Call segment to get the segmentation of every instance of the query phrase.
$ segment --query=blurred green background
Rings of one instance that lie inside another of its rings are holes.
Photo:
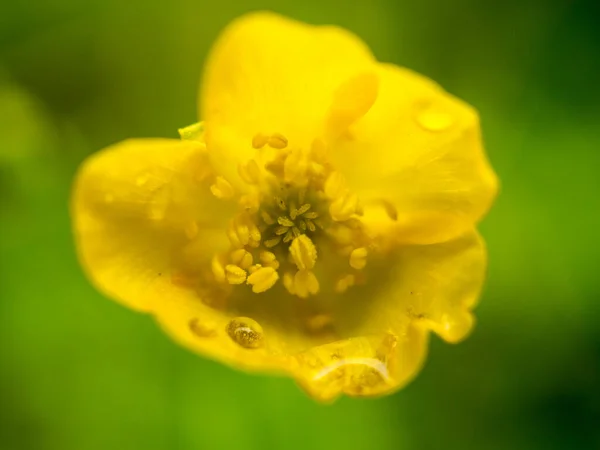
[[[212,2],[197,0],[37,0],[7,1],[0,6],[0,449],[245,449],[589,449],[600,448],[600,183],[600,4],[596,1],[506,0],[501,2],[469,0],[369,0],[291,0]],[[331,406],[320,406],[305,396],[290,380],[246,375],[190,353],[171,342],[148,317],[132,313],[96,293],[83,276],[74,256],[67,206],[72,175],[86,155],[128,136],[176,136],[176,128],[194,122],[198,79],[209,46],[223,26],[242,12],[267,8],[308,22],[341,24],[362,36],[380,60],[406,65],[429,76],[480,109],[488,154],[503,183],[502,193],[482,228],[492,256],[485,295],[477,310],[478,326],[468,341],[453,347],[433,337],[430,356],[421,376],[394,396],[372,400],[343,399]]]

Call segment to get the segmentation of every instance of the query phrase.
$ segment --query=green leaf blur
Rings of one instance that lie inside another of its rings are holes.
[[[203,0],[48,0],[4,1],[0,13],[0,450],[209,449],[506,449],[600,449],[600,238],[600,90],[597,83],[600,70],[600,9],[595,1],[532,0],[492,2],[469,0],[380,0],[351,2],[339,0],[207,2]],[[501,196],[481,227],[490,251],[489,281],[477,313],[478,327],[468,340],[454,347],[434,338],[426,367],[414,382],[394,396],[373,400],[342,399],[332,406],[317,405],[287,379],[243,374],[191,353],[171,342],[148,317],[134,313],[99,295],[84,277],[74,255],[68,211],[70,185],[77,166],[91,152],[130,136],[177,136],[176,128],[195,121],[198,80],[209,46],[228,21],[247,11],[268,8],[306,22],[339,24],[361,35],[379,59],[407,66],[427,75],[480,110],[488,155],[502,182]]]

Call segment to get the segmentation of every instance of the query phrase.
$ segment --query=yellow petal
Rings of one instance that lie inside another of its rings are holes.
[[[458,236],[466,231],[487,212],[497,192],[497,180],[487,161],[482,145],[478,115],[473,108],[442,90],[437,84],[413,72],[392,65],[379,65],[379,97],[367,114],[350,128],[350,136],[342,139],[332,146],[331,156],[336,166],[344,175],[350,188],[358,194],[364,208],[364,221],[376,230],[392,236],[397,242],[426,244],[444,241]]]
[[[434,331],[447,341],[456,342],[467,336],[473,325],[474,321],[471,311],[479,297],[485,276],[487,260],[485,248],[481,238],[474,230],[462,237],[441,244],[405,246],[398,250],[392,269],[388,276],[389,280],[378,296],[373,299],[372,312],[364,322],[365,330],[373,330],[387,328],[394,330],[404,326],[404,318],[408,316],[413,323]]]
[[[125,141],[100,151],[85,161],[79,170],[73,192],[71,208],[76,243],[82,265],[98,289],[126,305],[139,310],[152,310],[154,304],[168,301],[174,289],[179,290],[173,281],[186,256],[199,259],[212,257],[215,249],[226,244],[225,227],[226,206],[211,194],[207,181],[203,179],[207,171],[205,149],[200,142],[162,139],[140,139]]]
[[[207,61],[200,97],[200,115],[205,122],[207,145],[211,151],[230,161],[246,160],[256,152],[255,148],[269,147],[269,136],[274,136],[272,147],[279,148],[284,146],[310,148],[311,141],[321,134],[331,107],[336,98],[367,85],[371,96],[376,95],[376,82],[371,75],[359,75],[372,70],[373,58],[367,47],[350,32],[334,26],[311,26],[270,13],[261,12],[246,15],[230,24],[217,41]],[[337,101],[340,121],[349,121],[352,114],[364,114],[374,99],[364,94],[356,101]]]

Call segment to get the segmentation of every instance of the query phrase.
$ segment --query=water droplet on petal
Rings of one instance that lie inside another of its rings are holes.
[[[253,319],[245,317],[238,317],[231,320],[226,327],[226,331],[232,340],[244,348],[253,349],[260,347],[263,343],[263,331],[261,326]]]
[[[454,123],[454,117],[448,112],[441,108],[434,105],[420,106],[415,116],[416,122],[424,129],[428,131],[439,132],[446,130]]]
[[[195,335],[202,338],[210,337],[214,337],[216,334],[216,330],[205,325],[200,322],[198,318],[193,318],[189,323],[189,327],[191,332]]]
[[[377,347],[381,346],[381,342],[373,339],[363,337],[340,341],[314,348],[298,356],[299,363],[305,367],[306,373],[299,380],[306,390],[314,396],[323,400],[330,400],[342,393],[352,396],[369,396],[378,395],[390,390],[395,384],[388,367],[389,361],[380,359]]]

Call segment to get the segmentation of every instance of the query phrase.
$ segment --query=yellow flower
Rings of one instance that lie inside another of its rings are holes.
[[[288,374],[315,398],[328,401],[343,393],[352,396],[372,396],[392,392],[408,382],[421,367],[426,354],[429,329],[453,343],[468,335],[474,321],[470,311],[478,299],[487,261],[482,241],[474,227],[492,203],[498,184],[482,149],[477,112],[427,79],[404,68],[377,62],[362,41],[342,28],[309,26],[269,13],[253,13],[234,21],[222,34],[209,57],[200,95],[200,123],[180,130],[182,139],[136,139],[119,143],[90,157],[81,167],[73,190],[72,213],[80,261],[97,288],[130,308],[152,314],[174,339],[195,351],[239,368]]]

